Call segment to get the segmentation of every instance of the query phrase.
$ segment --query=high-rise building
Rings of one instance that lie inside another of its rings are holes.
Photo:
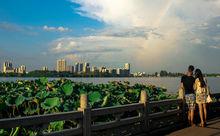
[[[19,73],[19,68],[14,68],[14,73]]]
[[[93,72],[99,69],[96,68],[98,67],[92,67],[91,70],[91,72]]]
[[[125,71],[124,72],[125,76],[129,76],[130,74],[130,64],[129,63],[125,63],[124,68]]]
[[[48,71],[48,67],[47,66],[43,66],[42,69],[42,71]]]
[[[110,69],[109,72],[111,76],[116,77],[117,75],[117,69],[113,68],[114,69]]]
[[[66,61],[65,59],[60,59],[58,60],[57,61],[57,72],[65,72],[66,70],[66,64],[67,66]]]
[[[24,74],[25,72],[26,74],[26,66],[25,65],[21,65],[18,69],[18,73]]]
[[[85,62],[85,64],[83,66],[83,72],[85,73],[89,73],[90,71],[89,63]]]
[[[75,63],[74,72],[77,73],[78,73],[79,69],[79,63]]]
[[[117,75],[121,76],[123,70],[121,68],[117,68]]]
[[[117,71],[117,75],[121,77],[128,77],[129,76],[128,71],[129,70],[122,68],[124,69],[118,68]]]
[[[91,70],[93,76],[98,76],[99,72],[98,68],[96,67],[92,67]]]
[[[67,66],[67,70],[65,71],[72,73],[74,72],[74,66]]]
[[[130,70],[130,64],[129,63],[125,63],[124,67],[126,70]]]
[[[13,62],[7,61],[3,63],[3,72],[6,73],[13,73],[14,71],[14,69],[12,63]]]
[[[79,72],[83,72],[83,63],[79,63]]]
[[[110,72],[109,71],[105,66],[101,66],[103,67],[100,67],[99,72],[104,73]]]

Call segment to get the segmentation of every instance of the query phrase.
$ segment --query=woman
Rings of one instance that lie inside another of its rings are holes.
[[[205,127],[206,123],[207,113],[206,105],[207,101],[206,103],[207,95],[207,82],[206,82],[200,69],[196,69],[195,72],[195,79],[196,79],[194,84],[194,88],[196,95],[196,103],[198,104],[199,108],[199,112],[201,121],[200,125],[201,127]]]

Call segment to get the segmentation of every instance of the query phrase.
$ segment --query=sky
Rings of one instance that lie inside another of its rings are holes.
[[[157,72],[155,71],[165,70],[173,72],[183,72],[191,64],[205,72],[220,72],[220,0],[137,0],[42,0],[0,0],[0,65],[7,60],[12,61],[15,66],[25,64],[29,71],[39,69],[43,66],[47,66],[51,69],[55,69],[56,60],[62,58],[66,59],[69,65],[73,65],[76,61],[89,62],[93,65],[112,67],[122,67],[127,62],[131,63],[132,71]]]

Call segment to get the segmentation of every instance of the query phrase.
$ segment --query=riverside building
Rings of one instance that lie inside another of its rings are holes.
[[[72,73],[74,73],[74,66],[67,66],[67,70],[65,71]]]
[[[42,71],[48,71],[49,70],[47,66],[43,66],[42,69]]]
[[[3,73],[14,73],[14,69],[12,63],[13,62],[7,61],[3,63]]]
[[[25,65],[21,65],[18,69],[18,73],[22,74],[26,73],[26,66]]]
[[[57,72],[65,72],[67,69],[67,65],[66,67],[67,64],[65,59],[60,59],[58,60],[57,61]]]

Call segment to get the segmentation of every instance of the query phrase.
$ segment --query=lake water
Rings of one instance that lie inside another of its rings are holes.
[[[133,78],[80,78],[76,77],[78,78],[67,78],[77,82],[84,82],[91,83],[91,82],[96,84],[101,83],[107,83],[110,81],[128,81],[132,84],[139,83],[150,84],[158,86],[167,88],[168,92],[173,93],[177,92],[179,85],[180,81],[180,77],[147,77],[139,78],[141,77],[136,78],[132,77]],[[220,78],[218,77],[210,77],[206,78],[208,81],[208,85],[210,86],[212,94],[213,93],[220,93]],[[37,78],[27,78],[9,77],[0,77],[0,81],[16,81],[17,79],[26,80],[32,80]],[[49,80],[57,79],[59,78],[49,78]]]

